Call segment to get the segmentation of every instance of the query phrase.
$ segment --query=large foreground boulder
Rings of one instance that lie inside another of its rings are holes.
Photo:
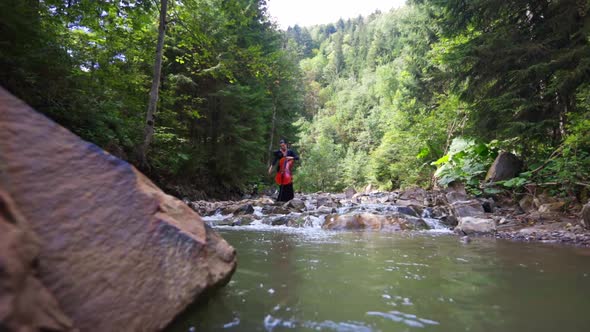
[[[55,298],[37,278],[36,264],[40,247],[39,240],[29,228],[26,221],[19,212],[7,193],[3,192],[0,187],[0,331],[74,331],[72,321],[64,314]]]
[[[148,179],[129,164],[84,141],[32,109],[0,88],[0,187],[6,190],[39,239],[38,274],[42,284],[54,294],[66,315],[72,319],[75,327],[83,331],[153,331],[162,329],[179,313],[207,289],[226,284],[236,267],[235,250],[215,232],[206,226],[198,215],[182,202],[162,192]]]

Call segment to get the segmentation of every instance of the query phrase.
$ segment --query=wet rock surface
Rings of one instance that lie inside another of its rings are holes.
[[[0,331],[75,331],[72,320],[64,313],[51,291],[42,284],[38,277],[38,263],[41,245],[39,239],[30,228],[27,221],[20,213],[9,195],[0,188]]]
[[[19,262],[9,265],[25,271],[12,271],[12,275],[30,280],[31,263],[42,286],[31,283],[40,295],[45,287],[51,292],[75,328],[85,331],[155,331],[163,329],[171,320],[206,291],[227,283],[236,267],[236,251],[212,229],[205,224],[199,215],[181,201],[164,193],[134,167],[78,137],[0,89],[0,188],[8,194],[39,241],[36,250],[32,241],[21,240],[10,223],[3,223],[7,230],[0,230],[2,244],[12,241],[11,247],[2,250],[2,259]],[[68,330],[67,319],[57,319],[50,324],[42,315],[52,316],[57,310],[40,311],[34,308],[32,313],[38,313],[48,331]],[[32,246],[24,256],[20,244]],[[246,205],[241,211],[245,216],[252,209]],[[15,289],[30,289],[16,283]],[[14,234],[8,239],[3,239],[7,232]]]
[[[460,184],[453,184],[449,189],[428,191],[418,188],[401,191],[387,192],[371,191],[353,192],[349,190],[345,193],[334,194],[328,193],[298,194],[292,202],[275,202],[272,198],[267,196],[239,201],[212,202],[200,201],[189,203],[203,215],[218,217],[208,219],[212,225],[226,225],[239,226],[257,223],[270,225],[296,227],[321,227],[327,230],[340,230],[347,229],[381,231],[396,231],[430,229],[435,228],[453,230],[458,236],[489,236],[520,241],[532,241],[567,244],[579,246],[590,246],[590,231],[583,225],[590,225],[590,204],[586,204],[580,212],[565,212],[565,203],[542,193],[536,196],[528,195],[521,197],[494,197],[478,198],[468,195]],[[240,206],[249,205],[254,206],[255,212],[245,221],[237,215],[225,215],[221,213],[225,206]]]

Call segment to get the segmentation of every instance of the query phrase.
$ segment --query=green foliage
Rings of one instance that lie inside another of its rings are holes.
[[[434,175],[437,177],[437,181],[440,185],[445,186],[455,181],[464,183],[468,189],[473,193],[480,194],[479,185],[489,167],[495,159],[497,152],[492,144],[488,145],[476,142],[474,139],[459,137],[452,140],[448,153],[433,163],[438,167]]]
[[[578,194],[590,183],[590,84],[589,7],[582,1],[479,0],[471,1],[412,0],[404,8],[311,27],[293,27],[282,33],[267,19],[265,0],[171,0],[154,143],[148,157],[152,167],[150,175],[158,181],[187,184],[218,196],[247,187],[251,183],[271,182],[265,173],[269,147],[282,135],[294,141],[302,159],[295,183],[300,191],[339,190],[348,186],[361,187],[370,182],[386,190],[414,185],[430,186],[435,171],[441,185],[460,179],[474,191],[498,148],[511,150],[523,157],[528,172],[503,184],[514,191],[529,183],[544,183],[562,193]],[[153,1],[0,0],[0,84],[36,108],[83,137],[132,162],[135,148],[141,140],[151,79],[158,18],[158,3]]]
[[[295,186],[297,190],[302,190],[314,192],[319,191],[329,192],[332,191],[341,191],[343,187],[340,181],[345,170],[342,166],[343,163],[344,153],[340,145],[334,144],[333,140],[325,136],[321,136],[309,146],[302,146],[301,151],[305,151],[306,158],[302,160],[301,164],[297,169],[295,175]]]
[[[531,172],[523,172],[516,177],[503,181],[500,182],[501,185],[507,188],[512,189],[517,189],[521,188],[526,184],[530,182]]]
[[[162,78],[154,141],[148,155],[149,175],[160,183],[175,183],[196,187],[218,196],[244,188],[249,182],[263,178],[271,131],[272,109],[276,111],[276,131],[285,136],[295,137],[294,120],[300,115],[303,102],[297,56],[282,48],[284,36],[272,26],[265,13],[265,1],[188,0],[184,1],[169,1],[169,15],[165,41]],[[7,0],[0,3],[0,84],[27,102],[85,139],[93,142],[134,163],[134,150],[141,141],[154,60],[158,23],[158,2],[141,0],[119,1]],[[310,37],[304,34],[300,39],[309,41]]]

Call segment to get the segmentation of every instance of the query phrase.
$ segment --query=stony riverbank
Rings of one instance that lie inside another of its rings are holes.
[[[504,197],[475,198],[470,196],[460,186],[444,190],[427,191],[420,189],[413,189],[404,191],[384,192],[369,190],[358,192],[350,189],[343,193],[327,193],[297,194],[294,200],[286,203],[276,202],[271,196],[248,197],[238,201],[186,201],[190,206],[215,225],[243,226],[258,223],[296,227],[320,227],[331,230],[352,229],[383,230],[399,231],[404,230],[419,230],[435,228],[445,228],[461,236],[488,236],[519,241],[533,241],[590,247],[590,230],[584,227],[582,213],[564,211],[564,204],[556,199],[541,195],[522,198],[518,201]]]

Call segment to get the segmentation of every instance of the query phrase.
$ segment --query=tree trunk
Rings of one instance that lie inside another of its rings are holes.
[[[140,163],[142,167],[149,167],[147,161],[147,153],[154,134],[155,116],[158,101],[161,72],[164,40],[166,25],[166,13],[168,0],[161,0],[161,4],[159,26],[155,61],[154,66],[154,74],[150,94],[149,102],[146,116],[146,120],[144,132],[144,138],[143,143],[140,149]]]
[[[274,134],[276,125],[276,114],[277,110],[276,103],[274,98],[273,96],[272,109],[272,118],[270,134],[270,140],[268,153],[269,155],[268,165],[270,166],[272,161],[272,151],[274,138]]]

